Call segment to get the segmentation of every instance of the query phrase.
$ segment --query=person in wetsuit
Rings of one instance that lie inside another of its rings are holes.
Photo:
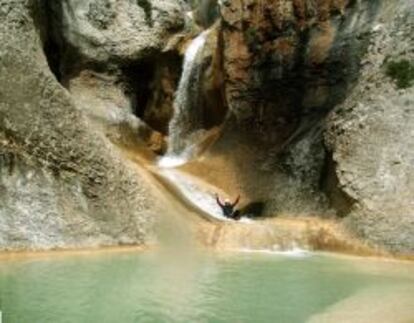
[[[234,209],[237,204],[238,204],[240,199],[240,195],[238,196],[236,200],[232,203],[227,198],[223,203],[220,199],[218,195],[219,194],[215,194],[217,204],[221,207],[223,214],[225,217],[237,220],[240,219],[240,211]]]

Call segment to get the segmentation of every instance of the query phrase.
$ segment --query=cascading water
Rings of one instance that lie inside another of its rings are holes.
[[[201,84],[200,80],[202,72],[202,65],[199,60],[203,50],[209,31],[208,29],[196,37],[191,43],[186,51],[184,61],[182,74],[176,94],[174,105],[174,114],[170,123],[169,128],[168,150],[166,156],[160,159],[159,166],[164,167],[174,167],[185,163],[193,154],[197,145],[196,139],[198,130],[202,129],[202,106],[200,98],[200,90]]]

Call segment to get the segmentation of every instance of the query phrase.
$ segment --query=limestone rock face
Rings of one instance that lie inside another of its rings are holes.
[[[46,25],[46,12],[43,2],[31,0],[17,0],[0,4],[0,93],[0,249],[27,249],[124,244],[148,242],[151,237],[151,223],[156,212],[152,206],[152,192],[145,180],[141,180],[136,168],[124,160],[118,151],[87,117],[82,108],[76,105],[69,92],[58,83],[50,71],[43,50],[43,30],[36,27]]]
[[[206,130],[219,125],[203,143],[203,158],[194,162],[196,174],[233,195],[242,194],[247,206],[258,205],[264,215],[318,215],[339,220],[373,245],[404,253],[414,253],[414,88],[398,89],[394,80],[385,75],[388,61],[414,60],[414,9],[412,1],[394,0],[218,0],[221,21],[212,25],[216,16],[216,0],[204,0],[193,15],[200,26],[211,26],[197,66],[197,88],[201,122],[199,126]],[[146,243],[152,239],[152,223],[162,206],[146,173],[127,161],[113,143],[141,149],[144,142],[157,152],[165,151],[165,137],[173,110],[174,97],[181,72],[182,55],[175,45],[192,37],[186,31],[188,0],[62,0],[58,1],[14,0],[0,3],[0,249],[44,248]]]
[[[111,0],[91,0],[85,1],[66,0],[62,1],[51,1],[52,10],[55,15],[55,22],[56,30],[67,43],[71,50],[78,52],[83,59],[90,59],[94,62],[107,62],[111,60],[136,60],[158,52],[165,46],[170,37],[184,26],[183,2],[174,0],[138,0],[134,1],[128,0],[117,1]]]
[[[305,190],[309,201],[320,201],[344,218],[344,223],[372,243],[396,251],[409,253],[414,251],[414,221],[412,197],[414,191],[413,146],[413,88],[398,90],[394,81],[386,76],[387,61],[413,60],[413,4],[406,1],[333,1],[281,0],[223,1],[219,2],[222,19],[222,35],[221,52],[223,57],[225,98],[233,118],[228,120],[239,141],[244,137],[255,157],[251,163],[257,170],[253,178],[267,175],[260,185],[268,190],[269,196],[265,201],[270,213],[295,213],[301,210],[284,209],[290,192],[294,192],[295,204],[302,205],[299,200],[304,200],[301,191]],[[253,199],[259,189],[248,189]],[[250,179],[241,186],[255,186]],[[257,146],[262,147],[254,151],[252,142]]]
[[[414,102],[414,92],[401,94],[397,92],[389,91],[387,96],[380,92],[376,93],[375,97],[371,100],[361,95],[356,102],[346,102],[346,116],[337,116],[344,110],[338,110],[330,119],[328,136],[333,152],[333,159],[335,163],[335,173],[340,191],[346,196],[349,202],[349,214],[345,219],[347,224],[363,236],[380,245],[385,245],[394,251],[412,252],[414,244],[414,216],[412,196],[414,189],[414,134],[413,130],[414,114],[413,106]]]
[[[343,104],[333,111],[328,118],[326,137],[326,141],[335,164],[334,170],[339,189],[347,199],[349,216],[345,220],[350,227],[377,244],[386,245],[390,250],[414,252],[414,203],[412,198],[414,190],[414,88],[398,89],[395,82],[384,74],[388,61],[414,60],[414,15],[414,4],[404,3],[392,12],[392,20],[388,21],[384,20],[376,26],[367,53],[362,60],[361,75],[357,84]]]
[[[253,194],[252,199],[265,201],[267,214],[300,214],[331,213],[323,189],[327,156],[323,141],[324,121],[329,111],[345,99],[351,87],[356,83],[359,76],[359,63],[368,46],[371,31],[380,13],[380,1],[332,1],[282,0],[278,1],[259,0],[255,1],[221,1],[220,9],[222,17],[220,51],[222,58],[225,103],[230,111],[228,131],[250,150],[252,168],[256,173],[251,178],[264,178],[257,187],[248,179],[240,185]],[[263,190],[268,192],[267,198],[255,193]],[[247,163],[246,157],[241,158]]]
[[[294,123],[300,116],[321,113],[343,100],[350,84],[357,79],[359,60],[366,47],[373,20],[379,9],[380,1],[328,1],[284,0],[278,1],[262,0],[260,1],[223,1],[221,8],[223,19],[223,58],[226,71],[226,97],[230,107],[239,120],[247,122],[265,130],[276,129],[282,123]]]
[[[110,138],[115,142],[129,146],[133,145],[134,138],[140,138],[158,153],[164,149],[163,140],[152,140],[152,138],[161,138],[162,135],[143,122],[145,118],[159,130],[165,129],[151,119],[151,115],[146,111],[154,88],[163,87],[159,78],[155,70],[167,59],[168,54],[163,54],[164,49],[168,48],[173,39],[185,27],[184,2],[169,0],[130,0],[116,1],[110,0],[76,1],[48,1],[46,8],[50,16],[49,31],[46,35],[46,52],[52,69],[61,83],[69,90],[77,105],[81,107],[96,124],[100,125]],[[164,125],[165,121],[158,122]]]

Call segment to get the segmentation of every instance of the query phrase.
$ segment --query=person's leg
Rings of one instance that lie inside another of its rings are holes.
[[[235,220],[239,220],[241,216],[240,213],[240,212],[241,211],[237,210],[232,214],[232,218]]]

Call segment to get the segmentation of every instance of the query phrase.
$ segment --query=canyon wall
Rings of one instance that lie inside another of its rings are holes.
[[[179,81],[184,50],[189,41],[204,28],[210,28],[204,50],[200,55],[198,85],[202,131],[217,127],[211,140],[203,148],[203,157],[186,166],[188,171],[232,194],[242,193],[242,209],[259,208],[263,216],[321,216],[343,223],[353,232],[373,245],[396,252],[410,253],[414,251],[414,210],[412,197],[414,193],[414,89],[409,75],[400,67],[390,71],[390,64],[412,68],[414,51],[413,1],[393,0],[244,0],[196,1],[154,0],[102,0],[74,1],[9,0],[0,4],[0,249],[44,248],[146,243],[152,240],[152,224],[160,206],[146,174],[121,155],[119,147],[163,153],[173,110],[174,94]]]
[[[413,85],[400,89],[396,81],[387,75],[388,62],[413,61],[413,4],[409,1],[265,1],[222,1],[221,3],[221,51],[223,58],[225,98],[230,112],[222,144],[218,142],[217,153],[230,143],[234,146],[244,145],[250,154],[237,156],[238,151],[235,147],[229,154],[236,172],[247,173],[242,164],[251,160],[250,175],[239,175],[240,186],[250,200],[264,200],[268,214],[289,214],[316,213],[340,217],[347,226],[372,243],[395,251],[412,252],[414,247],[414,218],[412,196],[414,191],[413,136]]]
[[[156,1],[133,4],[129,1],[116,2],[112,1],[53,1],[17,0],[0,2],[0,155],[0,249],[38,249],[139,243],[148,242],[153,238],[152,224],[158,211],[154,204],[154,196],[150,186],[132,163],[127,161],[105,135],[113,128],[126,128],[135,141],[139,140],[141,122],[132,112],[134,101],[132,97],[140,94],[135,88],[129,93],[126,80],[129,76],[121,73],[126,66],[134,66],[150,56],[160,54],[165,41],[183,25],[181,6],[175,1]],[[122,138],[122,132],[117,130],[114,134]],[[148,16],[153,14],[154,22]]]
[[[414,55],[414,3],[405,0],[396,8],[388,8],[389,20],[381,20],[375,25],[367,53],[363,56],[358,82],[343,102],[328,116],[325,137],[326,145],[333,162],[329,171],[336,188],[328,191],[335,206],[346,215],[344,222],[351,228],[362,236],[379,245],[383,245],[392,250],[410,253],[414,252],[414,210],[413,206],[414,176],[414,88],[412,83],[400,88],[398,79],[394,80],[386,75],[391,62],[403,62],[410,61],[413,65]],[[342,193],[340,201],[335,198]],[[406,67],[402,73],[409,73]],[[410,68],[414,71],[414,65]]]

